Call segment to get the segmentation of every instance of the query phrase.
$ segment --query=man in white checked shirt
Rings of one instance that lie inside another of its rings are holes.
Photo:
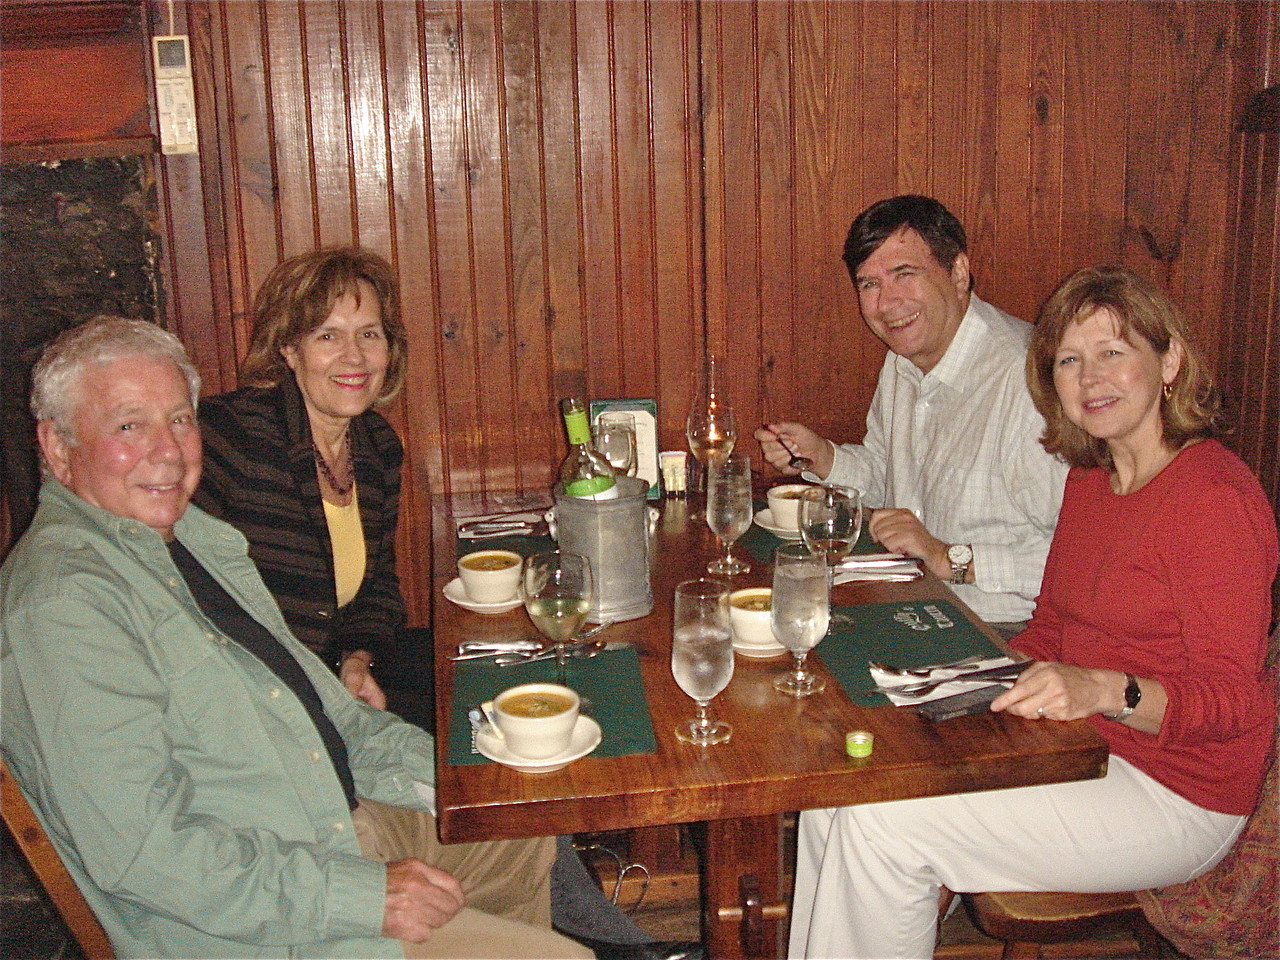
[[[1067,467],[1038,444],[1045,426],[1028,393],[1024,372],[1026,349],[1032,327],[973,296],[964,228],[942,204],[928,197],[905,195],[878,202],[859,215],[852,224],[843,252],[866,324],[889,348],[867,418],[867,431],[862,444],[834,444],[798,423],[773,423],[755,432],[766,458],[782,472],[794,474],[793,456],[812,461],[805,479],[860,489],[873,511],[869,532],[887,549],[921,559],[980,616],[1009,636],[1019,631],[1032,612],[1061,501]]]

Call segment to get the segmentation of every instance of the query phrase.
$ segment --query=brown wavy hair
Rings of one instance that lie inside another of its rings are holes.
[[[1182,363],[1160,406],[1164,443],[1175,451],[1191,441],[1224,433],[1220,398],[1205,363],[1190,342],[1185,319],[1174,303],[1154,284],[1130,270],[1119,266],[1086,267],[1068,276],[1043,305],[1033,333],[1026,360],[1026,374],[1030,393],[1047,426],[1041,442],[1048,452],[1059,456],[1071,465],[1113,467],[1111,455],[1105,441],[1093,437],[1065,417],[1054,383],[1055,353],[1069,323],[1079,323],[1100,309],[1108,309],[1117,317],[1121,336],[1132,343],[1136,335],[1146,340],[1161,357],[1175,341],[1182,347]]]
[[[293,374],[280,351],[288,344],[295,347],[329,317],[336,302],[348,293],[359,300],[361,280],[367,281],[376,293],[388,346],[388,366],[382,390],[375,402],[380,405],[390,401],[402,388],[407,362],[407,339],[402,321],[398,279],[391,265],[379,255],[353,246],[317,250],[284,260],[271,271],[255,295],[251,317],[251,344],[241,369],[241,382],[251,386],[272,387]]]

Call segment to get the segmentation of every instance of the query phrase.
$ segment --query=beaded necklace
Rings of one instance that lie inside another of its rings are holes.
[[[343,446],[339,454],[338,461],[346,463],[345,481],[340,483],[313,439],[312,445],[315,459],[321,473],[333,491],[340,497],[346,497],[351,491],[354,485],[354,472],[351,461],[349,431],[344,436]]]

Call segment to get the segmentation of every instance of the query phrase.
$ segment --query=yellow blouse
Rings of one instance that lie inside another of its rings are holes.
[[[357,491],[353,485],[351,500],[347,506],[337,506],[323,500],[325,515],[333,551],[335,582],[338,607],[344,606],[355,597],[365,577],[367,554],[359,512]]]

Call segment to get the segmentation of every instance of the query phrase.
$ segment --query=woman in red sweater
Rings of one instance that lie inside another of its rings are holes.
[[[1011,646],[1037,660],[991,707],[1035,722],[1086,719],[1105,737],[1112,753],[1107,775],[1098,780],[806,812],[801,819],[790,955],[836,957],[930,957],[934,947],[938,886],[958,891],[1003,890],[1119,891],[1171,885],[1204,873],[1225,855],[1255,804],[1276,720],[1276,685],[1264,666],[1278,548],[1275,518],[1260,486],[1242,462],[1215,440],[1219,408],[1209,379],[1174,305],[1147,281],[1122,268],[1088,268],[1069,276],[1044,306],[1028,352],[1028,385],[1047,426],[1043,445],[1072,466],[1033,621]]]

